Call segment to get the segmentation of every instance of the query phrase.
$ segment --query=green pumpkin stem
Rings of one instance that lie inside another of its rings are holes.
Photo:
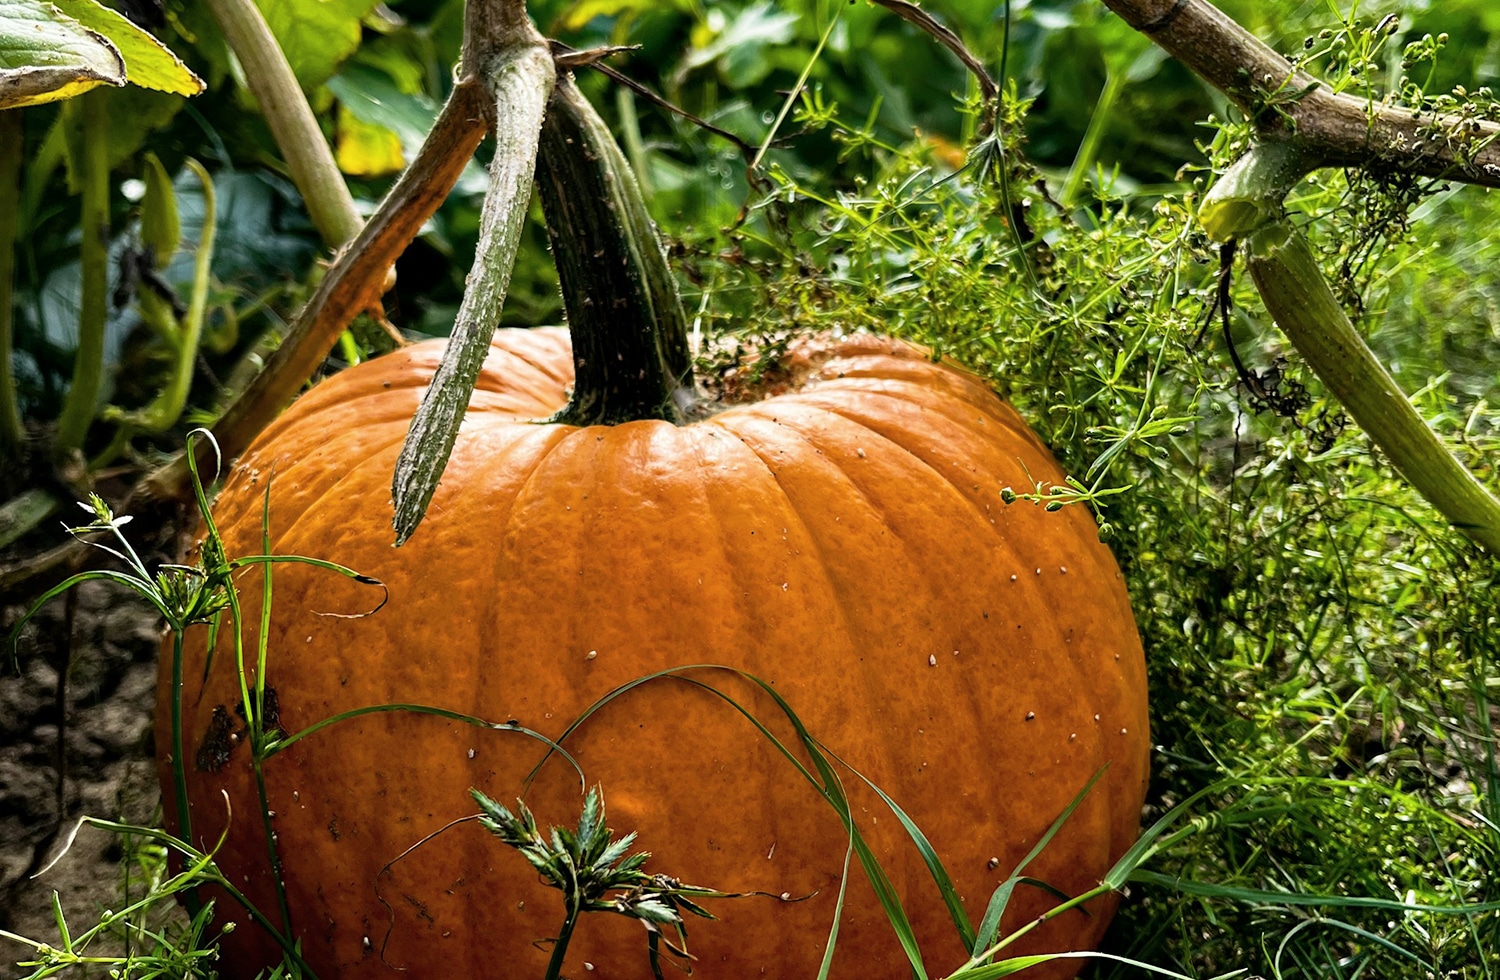
[[[614,424],[643,419],[661,419],[680,424],[695,400],[686,319],[675,282],[635,178],[613,136],[570,78],[559,78],[542,130],[537,179],[572,339],[576,375],[573,396],[554,421],[577,425]]]

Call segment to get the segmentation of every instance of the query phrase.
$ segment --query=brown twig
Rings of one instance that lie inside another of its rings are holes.
[[[640,50],[641,45],[615,45],[603,46],[587,49],[575,49],[557,40],[550,40],[555,66],[559,69],[566,70],[593,66],[604,59],[620,54]]]
[[[887,9],[926,32],[953,53],[975,77],[979,85],[984,106],[986,129],[993,127],[999,88],[981,61],[970,51],[958,35],[934,18],[927,11],[908,0],[870,0],[870,2]]]
[[[555,63],[560,70],[582,67],[589,67],[635,92],[650,102],[734,144],[748,161],[755,155],[756,147],[730,132],[718,127],[682,108],[646,86],[603,63],[602,59],[622,52],[635,50],[637,46],[617,46],[579,51],[553,39],[551,45]]]
[[[1309,154],[1310,170],[1322,166],[1378,166],[1484,186],[1500,188],[1500,125],[1444,113],[1422,112],[1376,103],[1354,96],[1333,93],[1206,0],[1103,0],[1110,9],[1218,89],[1255,122],[1263,139],[1292,141]],[[1276,111],[1265,111],[1272,102]]]

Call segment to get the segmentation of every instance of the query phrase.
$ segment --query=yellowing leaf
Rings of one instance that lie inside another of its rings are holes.
[[[383,126],[362,121],[341,104],[338,111],[336,161],[340,169],[348,175],[369,177],[389,175],[400,171],[405,165],[400,137]]]
[[[106,37],[124,58],[127,81],[146,88],[187,96],[199,94],[205,87],[203,82],[177,58],[175,54],[153,36],[117,12],[102,5],[96,0],[52,0],[64,13],[92,31]]]
[[[0,109],[44,103],[73,96],[103,84],[118,86],[126,84],[126,67],[120,52],[106,37],[62,13],[55,5],[39,0],[5,0],[0,5]]]

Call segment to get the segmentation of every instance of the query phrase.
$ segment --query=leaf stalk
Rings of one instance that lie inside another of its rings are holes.
[[[1425,421],[1367,345],[1337,299],[1304,236],[1285,220],[1262,227],[1249,238],[1248,268],[1268,311],[1319,377],[1412,485],[1457,528],[1494,555],[1500,555],[1500,501],[1458,460]]]

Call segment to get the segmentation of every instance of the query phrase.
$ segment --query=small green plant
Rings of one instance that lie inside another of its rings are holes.
[[[476,790],[470,791],[482,810],[478,822],[504,843],[516,849],[536,869],[546,884],[563,892],[566,913],[563,925],[555,940],[545,979],[554,980],[559,976],[568,945],[581,914],[604,911],[636,919],[645,927],[651,967],[656,977],[661,978],[660,955],[663,944],[672,956],[689,961],[684,913],[707,919],[715,917],[694,900],[733,897],[707,888],[690,885],[664,874],[649,874],[642,869],[650,852],[628,853],[636,835],[631,833],[614,840],[608,826],[602,793],[596,785],[587,792],[577,828],[554,827],[545,834],[524,802],[518,799],[515,813]],[[677,942],[664,938],[663,928],[673,929]]]

